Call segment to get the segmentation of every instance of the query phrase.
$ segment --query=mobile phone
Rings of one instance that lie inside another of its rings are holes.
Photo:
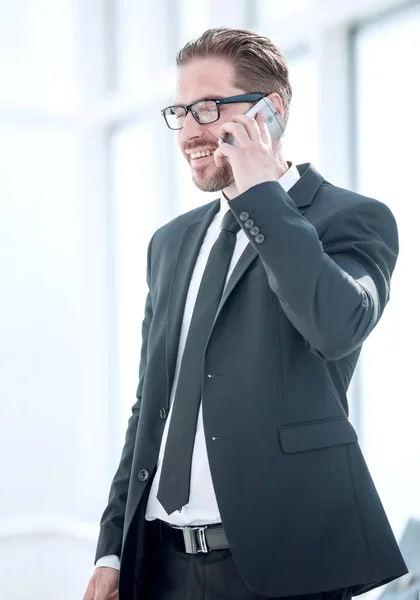
[[[273,142],[280,138],[284,132],[285,126],[280,114],[279,113],[273,103],[268,97],[264,97],[255,104],[246,114],[247,116],[254,117],[258,112],[262,112],[266,115],[268,128]],[[226,133],[223,137],[219,138],[218,143],[219,147],[223,143],[228,143],[235,146],[236,142],[232,134]]]

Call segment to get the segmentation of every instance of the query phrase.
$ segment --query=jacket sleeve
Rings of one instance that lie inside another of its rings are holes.
[[[127,496],[139,415],[143,383],[147,362],[147,349],[150,326],[153,316],[152,303],[150,291],[150,271],[152,238],[148,248],[147,269],[147,282],[149,291],[146,300],[144,317],[142,325],[142,343],[139,372],[139,382],[137,390],[137,400],[132,409],[132,413],[129,420],[122,454],[118,468],[112,482],[107,506],[101,518],[99,538],[96,553],[95,564],[99,558],[110,555],[121,556],[124,520]]]
[[[278,182],[266,182],[253,187],[230,202],[231,208],[237,217],[249,239],[259,254],[267,273],[270,287],[277,297],[288,318],[305,339],[310,350],[326,360],[340,359],[358,348],[377,324],[389,299],[391,277],[398,255],[398,233],[395,220],[390,210],[383,204],[375,200],[366,198],[348,205],[333,218],[320,239],[314,226],[300,213],[291,199]],[[240,213],[247,213],[265,238],[258,244],[245,226]]]

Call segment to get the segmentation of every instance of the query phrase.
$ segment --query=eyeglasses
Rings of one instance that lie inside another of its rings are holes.
[[[217,121],[220,117],[220,106],[224,104],[228,104],[244,102],[255,102],[268,95],[261,93],[251,93],[245,94],[237,95],[221,99],[205,99],[197,101],[187,106],[178,105],[167,107],[161,110],[163,116],[168,127],[173,130],[179,130],[183,128],[188,112],[190,112],[196,121],[201,124],[210,124]]]

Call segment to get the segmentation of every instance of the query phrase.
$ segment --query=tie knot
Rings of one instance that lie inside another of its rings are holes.
[[[232,212],[231,210],[228,210],[226,214],[224,215],[221,226],[221,230],[228,231],[232,232],[232,233],[236,234],[241,228],[235,216]]]

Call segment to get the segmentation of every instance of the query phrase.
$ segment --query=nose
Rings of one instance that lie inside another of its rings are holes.
[[[180,135],[182,141],[185,142],[191,141],[193,139],[202,136],[203,132],[203,125],[202,125],[196,121],[190,112],[188,112],[185,120],[183,128]]]

